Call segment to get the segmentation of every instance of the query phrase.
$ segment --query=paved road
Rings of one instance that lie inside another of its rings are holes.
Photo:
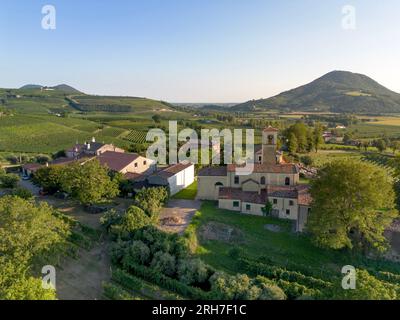
[[[168,203],[163,209],[160,216],[160,221],[163,221],[163,219],[167,219],[172,217],[176,218],[181,221],[174,223],[167,223],[161,226],[162,229],[169,232],[178,233],[183,233],[186,229],[190,223],[192,218],[196,212],[201,206],[201,201],[197,200],[191,200],[171,199]]]

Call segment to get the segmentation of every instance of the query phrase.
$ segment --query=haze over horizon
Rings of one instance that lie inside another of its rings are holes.
[[[400,29],[397,17],[400,10],[400,1],[390,0],[380,3],[370,0],[345,2],[333,0],[328,3],[316,3],[310,0],[293,1],[237,0],[203,0],[191,1],[175,0],[119,1],[109,2],[56,0],[51,2],[57,10],[56,30],[44,30],[41,26],[43,2],[35,0],[28,2],[5,0],[0,5],[0,35],[3,40],[0,52],[0,87],[20,87],[26,84],[56,85],[64,83],[86,93],[104,95],[140,96],[173,102],[233,103],[269,97],[312,81],[333,70],[343,70],[365,74],[395,92],[400,92]],[[343,5],[353,5],[356,10],[356,30],[347,30],[342,27]]]

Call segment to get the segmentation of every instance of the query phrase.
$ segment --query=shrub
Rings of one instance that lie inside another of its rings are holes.
[[[111,233],[123,239],[129,238],[130,234],[136,230],[140,229],[151,224],[151,219],[147,216],[143,210],[135,206],[131,206],[125,213],[120,220],[120,222],[111,226]]]
[[[20,179],[18,175],[10,173],[11,174],[4,174],[0,176],[0,185],[5,188],[16,188]]]
[[[122,263],[124,266],[129,264],[132,261],[143,265],[148,263],[150,258],[150,250],[148,246],[141,241],[133,241],[131,245],[128,249],[125,255],[122,260]]]
[[[12,193],[13,196],[17,196],[21,198],[26,200],[30,200],[33,199],[33,195],[31,191],[25,188],[19,187],[15,189],[14,189]]]
[[[176,270],[176,261],[175,257],[170,254],[166,252],[159,251],[154,254],[153,259],[151,263],[151,267],[158,272],[159,272],[168,276],[172,276],[175,274]]]
[[[186,284],[190,285],[196,283],[202,283],[206,281],[208,277],[208,272],[207,267],[204,262],[199,259],[186,259],[180,261],[178,265],[178,277],[180,281]]]

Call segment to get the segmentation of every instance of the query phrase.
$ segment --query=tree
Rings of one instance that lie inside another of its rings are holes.
[[[293,154],[297,152],[298,148],[298,144],[296,136],[292,133],[289,136],[288,147],[289,153]]]
[[[157,271],[168,276],[172,276],[175,274],[176,270],[176,261],[175,257],[170,254],[166,252],[159,251],[154,254],[154,255],[153,259],[151,263],[151,267],[155,269]]]
[[[37,170],[33,175],[32,179],[33,183],[41,187],[45,191],[52,194],[58,191],[62,188],[62,184],[61,184],[63,173],[64,168],[57,166],[52,166],[48,167],[44,167]]]
[[[387,146],[385,140],[381,139],[380,139],[376,141],[375,142],[375,147],[379,150],[377,151],[382,152],[386,150]]]
[[[17,187],[18,183],[20,180],[19,176],[15,174],[9,173],[11,174],[4,174],[0,175],[0,185],[4,188],[8,188],[12,189]]]
[[[135,206],[130,206],[122,217],[119,223],[111,226],[111,232],[116,235],[122,238],[126,238],[129,237],[129,234],[137,230],[147,226],[151,225],[151,219],[145,213],[142,209]]]
[[[392,141],[390,145],[390,148],[392,149],[394,156],[396,153],[396,151],[400,149],[400,142],[398,141]]]
[[[351,289],[345,290],[340,286],[335,286],[332,291],[327,298],[338,300],[394,300],[398,299],[395,286],[388,283],[383,282],[371,275],[365,270],[356,269],[356,289]]]
[[[104,167],[100,165],[99,161],[95,160],[91,160],[83,165],[76,163],[65,167],[62,173],[61,181],[62,189],[77,199],[83,204],[88,205],[107,199],[111,199],[115,197],[119,194],[118,181],[111,179],[108,174],[108,170]]]
[[[207,267],[203,261],[199,259],[184,259],[179,262],[178,269],[178,276],[180,281],[188,285],[191,285],[197,283],[202,283],[206,281],[208,276],[208,272]]]
[[[160,123],[162,119],[162,117],[160,115],[156,114],[152,116],[153,121],[156,123]]]
[[[319,146],[323,144],[324,142],[323,135],[322,137],[323,131],[322,127],[320,124],[316,124],[313,131],[312,135],[313,145],[316,152],[318,152],[319,148]]]
[[[13,196],[16,196],[26,200],[32,200],[34,197],[31,191],[25,188],[19,187],[15,189],[14,189],[12,193]]]
[[[50,251],[53,247],[65,244],[66,239],[69,234],[69,226],[59,218],[55,216],[52,208],[47,204],[42,202],[38,205],[18,197],[10,196],[0,197],[0,256],[4,255],[16,263],[25,264],[29,262],[33,257],[37,257]]]
[[[130,263],[132,262],[137,264],[138,263],[144,265],[148,263],[150,258],[151,254],[149,247],[143,242],[139,240],[137,241],[133,241],[131,245],[128,249],[126,254],[125,255],[122,260],[122,264],[123,264],[125,268],[129,268]]]
[[[168,193],[165,187],[158,187],[156,188],[143,188],[135,194],[134,201],[135,205],[143,209],[148,216],[151,217],[153,222],[156,223],[158,219],[158,216],[163,204],[167,201],[168,197]]]
[[[267,201],[264,208],[262,208],[263,214],[266,216],[270,215],[273,209],[273,204],[269,201]]]
[[[386,247],[386,240],[383,233],[397,215],[395,208],[395,197],[393,187],[390,179],[384,170],[370,164],[352,160],[343,160],[330,163],[320,170],[316,179],[312,181],[310,190],[313,200],[310,215],[308,219],[307,228],[317,245],[334,249],[349,248],[359,248],[366,249],[371,247],[379,251],[384,251]]]

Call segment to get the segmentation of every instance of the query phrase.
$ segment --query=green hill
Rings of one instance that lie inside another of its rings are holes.
[[[258,111],[273,110],[286,112],[293,111],[324,111],[339,112],[362,113],[396,113],[400,112],[400,94],[391,91],[372,79],[364,75],[343,71],[333,71],[317,79],[310,83],[282,93],[276,96],[267,99],[253,100],[232,107],[231,111]]]

